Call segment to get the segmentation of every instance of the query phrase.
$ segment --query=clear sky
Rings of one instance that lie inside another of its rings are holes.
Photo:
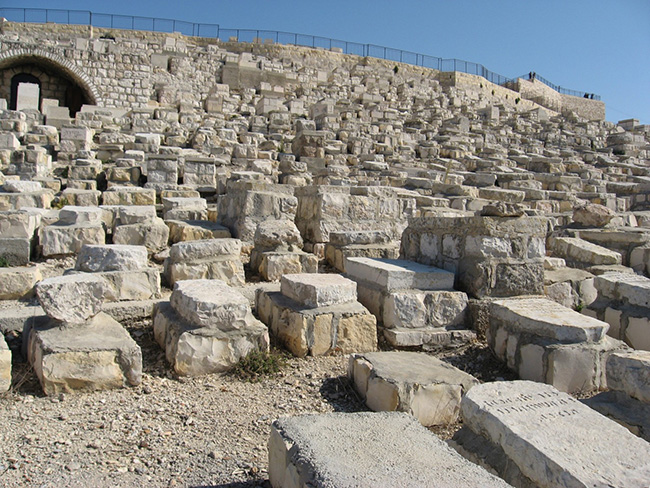
[[[200,23],[216,23],[222,28],[261,29],[294,32],[391,47],[446,58],[457,58],[482,64],[488,69],[508,77],[514,77],[533,71],[559,86],[600,95],[606,104],[608,121],[636,118],[650,125],[650,0],[362,0],[298,0],[175,0],[102,0],[4,0],[0,6],[11,7],[90,10],[94,12],[176,19]]]

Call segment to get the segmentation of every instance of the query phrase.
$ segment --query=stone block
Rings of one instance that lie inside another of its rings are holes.
[[[634,317],[630,316],[628,319],[628,323],[625,329],[624,338],[625,342],[635,349],[650,351],[650,319],[647,317]]]
[[[43,279],[39,266],[33,266],[31,267],[8,267],[0,268],[0,300],[11,300],[24,298],[29,296],[33,293],[34,287],[37,283]]]
[[[355,388],[368,407],[375,411],[403,411],[411,414],[425,426],[447,424],[455,422],[459,413],[461,396],[478,383],[477,379],[448,364],[424,353],[406,352],[379,352],[352,355],[349,362],[348,377],[354,381]]]
[[[176,282],[170,300],[172,306],[177,314],[190,323],[201,327],[216,328],[225,331],[235,330],[246,326],[252,318],[248,299],[222,281],[214,280],[189,280]]]
[[[179,242],[173,245],[170,249],[169,257],[165,260],[164,269],[165,276],[170,284],[180,280],[197,279],[217,279],[225,281],[227,284],[235,286],[242,285],[245,281],[243,265],[240,258],[241,242],[237,239],[210,239],[206,240]]]
[[[371,283],[386,291],[402,289],[439,290],[453,289],[454,274],[444,270],[430,266],[423,265],[412,261],[400,260],[383,260],[359,257],[357,258],[349,258],[346,262],[346,272],[348,276],[356,281]]]
[[[154,336],[159,345],[164,349],[168,360],[178,374],[193,376],[224,372],[230,369],[242,358],[254,351],[268,351],[269,347],[268,329],[259,321],[253,320],[244,327],[227,331],[209,327],[199,327],[188,322],[178,315],[169,302],[162,302],[156,305],[153,315]]]
[[[356,301],[357,296],[356,291],[356,283],[340,275],[332,274],[305,273],[303,274],[293,274],[283,275],[281,279],[281,291],[283,295],[308,308],[316,308]]]
[[[461,401],[461,411],[464,427],[454,436],[454,441],[476,462],[486,463],[507,481],[515,486],[550,486],[559,487],[588,486],[615,486],[644,487],[650,477],[650,444],[635,436],[614,421],[610,420],[568,395],[560,392],[548,385],[526,381],[486,383],[472,388]]]
[[[629,396],[650,405],[650,352],[646,351],[628,351],[626,352],[616,352],[608,356],[606,365],[607,385],[612,390],[622,391]]]
[[[376,319],[358,301],[349,301],[344,303],[317,308],[306,308],[279,292],[266,292],[261,289],[256,294],[256,309],[260,318],[269,328],[272,334],[293,354],[299,357],[337,353],[367,352],[376,350],[377,342]]]
[[[6,261],[9,266],[24,266],[28,264],[32,257],[32,251],[34,247],[34,241],[29,238],[0,238],[0,256]]]
[[[195,220],[189,221],[171,220],[164,221],[169,228],[169,240],[171,244],[187,241],[232,238],[230,230],[219,224],[208,221],[199,221]]]
[[[442,486],[465,487],[507,487],[507,483],[465,459],[407,414],[398,412],[364,413],[334,413],[280,418],[273,423],[268,445],[269,457],[269,480],[273,488],[311,486],[316,488],[365,486],[388,487]],[[399,466],[394,462],[399,458]]]
[[[3,334],[0,334],[0,392],[8,391],[11,387],[12,381],[12,354],[6,342]]]
[[[103,205],[129,205],[142,206],[155,205],[156,201],[156,194],[154,189],[142,188],[118,187],[111,187],[102,194]]]
[[[73,225],[63,225],[59,223],[40,228],[40,241],[42,248],[42,253],[44,257],[62,256],[74,254],[78,253],[85,244],[104,244],[106,236],[104,228],[102,224],[94,224],[88,223]]]
[[[85,272],[120,271],[136,270],[147,267],[148,263],[148,255],[146,247],[142,246],[123,245],[116,244],[112,245],[84,245],[80,251],[75,264],[75,269]]]
[[[36,287],[36,294],[42,307],[48,316],[59,321],[71,324],[83,324],[100,312],[104,299],[104,295],[107,285],[101,277],[90,274],[72,274],[49,278],[40,281]]]
[[[83,206],[65,205],[59,212],[59,224],[64,225],[91,224],[101,224],[103,221],[103,213],[101,209],[95,206]]]
[[[570,237],[558,237],[551,240],[551,248],[555,255],[563,258],[570,264],[585,266],[604,265],[614,265],[622,263],[622,257],[620,253],[592,243],[583,239]]]
[[[464,327],[468,301],[467,295],[463,292],[445,291],[395,290],[385,298],[383,309],[383,327],[390,328]]]
[[[300,251],[295,252],[285,251],[274,252],[270,251],[261,253],[260,258],[254,261],[261,261],[257,269],[262,279],[268,281],[280,281],[282,277],[287,274],[318,273],[318,258],[313,254]],[[251,264],[256,253],[254,250],[251,256]]]
[[[88,391],[109,389],[140,384],[142,371],[142,357],[140,348],[120,324],[104,313],[99,313],[86,325],[79,327],[70,327],[53,322],[45,326],[32,327],[27,338],[27,355],[46,395],[53,395],[78,391]]]
[[[141,246],[145,246],[150,253],[158,252],[166,249],[169,237],[169,229],[162,219],[156,218],[154,220],[146,222],[115,226],[113,233],[113,244],[119,244]]]

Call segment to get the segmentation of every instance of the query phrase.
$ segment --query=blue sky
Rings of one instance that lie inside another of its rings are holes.
[[[486,68],[511,78],[533,71],[560,86],[601,95],[607,109],[607,119],[614,122],[632,117],[650,125],[650,0],[518,0],[428,0],[374,1],[330,0],[315,1],[209,0],[186,1],[114,0],[110,2],[91,0],[22,0],[2,3],[3,7],[76,9],[107,13],[176,19],[202,23],[217,23],[223,28],[267,29],[330,37],[364,44],[369,43],[446,58],[456,58],[483,64]]]

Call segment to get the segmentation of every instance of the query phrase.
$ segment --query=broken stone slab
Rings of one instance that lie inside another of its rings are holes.
[[[357,288],[355,282],[337,274],[302,273],[303,274],[291,274],[283,275],[281,279],[281,291],[283,295],[308,308],[316,308],[356,301],[357,297]]]
[[[564,258],[569,265],[573,265],[577,267],[585,267],[599,265],[618,265],[622,263],[622,257],[620,253],[592,243],[582,239],[570,237],[558,237],[550,239],[552,252],[557,256]]]
[[[28,267],[10,267],[0,268],[0,300],[12,300],[24,298],[32,295],[35,285],[44,278],[43,277],[39,266],[32,266]]]
[[[87,272],[124,271],[135,270],[146,268],[148,264],[148,253],[146,247],[142,246],[124,245],[115,244],[111,245],[84,245],[78,255],[75,266],[76,270]]]
[[[4,334],[0,334],[0,392],[6,391],[11,388],[12,378],[12,354],[4,338]]]
[[[57,223],[40,228],[39,235],[42,255],[46,257],[63,256],[77,254],[85,244],[105,244],[106,234],[103,224],[86,223],[71,225]]]
[[[53,395],[83,390],[90,391],[140,385],[142,372],[142,356],[140,348],[131,337],[124,327],[104,313],[99,313],[82,327],[69,327],[58,322],[50,321],[47,325],[31,327],[26,338],[28,359],[36,374],[46,395]]]
[[[650,309],[650,278],[630,273],[606,273],[595,278],[594,284],[599,293],[599,297],[603,297],[630,305]]]
[[[242,328],[226,331],[210,327],[200,327],[190,323],[178,314],[169,302],[160,302],[154,307],[153,319],[154,335],[157,342],[165,351],[166,357],[178,374],[194,376],[228,371],[242,358],[255,351],[269,351],[269,340],[268,329],[260,322],[253,319]]]
[[[457,347],[471,343],[477,339],[477,334],[473,330],[439,327],[425,327],[416,329],[410,328],[387,328],[383,330],[384,339],[393,347],[425,347],[429,349],[440,349]]]
[[[490,302],[490,319],[511,325],[522,332],[564,343],[593,342],[598,342],[602,340],[608,328],[608,324],[585,316],[568,308],[562,307],[546,298],[528,298],[498,299]]]
[[[249,301],[240,293],[221,280],[188,280],[176,282],[169,301],[177,314],[193,325],[210,328],[215,328],[225,331],[235,330],[246,326],[252,319]]]
[[[258,253],[254,249],[251,254],[251,262],[259,263],[257,270],[262,279],[268,281],[280,281],[282,277],[287,274],[318,273],[318,258],[313,254],[300,251],[270,251]],[[255,269],[253,263],[250,268]]]
[[[166,249],[169,238],[169,229],[162,219],[156,218],[147,222],[122,225],[116,225],[113,231],[113,243],[117,244],[145,246],[150,253],[155,253]]]
[[[370,283],[386,291],[391,291],[400,289],[443,290],[453,289],[454,274],[444,270],[412,261],[402,260],[388,260],[359,257],[347,258],[346,265],[346,275],[356,281]]]
[[[468,303],[468,296],[463,292],[439,290],[430,291],[412,290],[395,290],[385,298],[383,306],[382,324],[386,328],[421,328],[430,327],[461,328],[465,326]]]
[[[59,210],[59,223],[63,225],[90,224],[101,224],[103,221],[103,213],[101,209],[95,206],[77,206],[67,205]]]
[[[117,205],[144,206],[155,205],[156,201],[156,194],[155,189],[134,187],[115,187],[108,188],[102,195],[103,203],[105,205]]]
[[[154,267],[147,267],[135,270],[119,271],[98,271],[93,274],[103,279],[106,285],[104,295],[105,302],[110,302],[136,300],[144,300],[153,299],[159,297],[161,293],[161,281],[159,269]],[[84,273],[72,271],[68,273],[78,275]]]
[[[104,296],[107,285],[103,278],[90,274],[74,274],[44,279],[36,285],[36,294],[43,309],[48,316],[59,321],[70,324],[83,324],[100,312],[104,300]]]
[[[555,487],[606,486],[644,487],[650,478],[650,444],[634,436],[623,427],[586,406],[567,394],[561,393],[551,386],[527,381],[485,383],[472,388],[461,400],[461,412],[464,426],[454,438],[463,454],[489,465],[504,479],[516,486],[551,486]]]
[[[603,227],[609,223],[616,214],[614,211],[603,205],[590,203],[576,208],[573,212],[573,220],[575,223],[584,227]]]
[[[294,300],[286,297],[283,293],[258,289],[256,296],[256,311],[262,321],[266,324],[277,339],[293,354],[301,358],[308,354],[313,356],[337,353],[367,352],[377,350],[377,340],[376,319],[364,306],[355,300],[317,308],[307,308]]]
[[[280,247],[292,250],[302,250],[303,242],[301,235],[293,221],[287,220],[267,220],[258,224],[254,237],[255,248],[261,250],[275,250]]]
[[[580,401],[586,405],[603,415],[615,421],[624,427],[633,434],[649,442],[650,442],[650,404],[642,402],[632,397],[628,396],[625,392],[617,390],[609,390]]]
[[[280,418],[272,424],[269,442],[269,480],[274,488],[293,486],[298,487],[309,486],[317,488],[334,487],[341,488],[364,487],[411,487],[420,486],[457,487],[508,487],[507,483],[463,458],[407,414],[398,412],[385,412],[373,413],[364,412],[360,413],[334,413]]]
[[[474,377],[426,353],[408,352],[382,352],[358,354],[351,355],[348,368],[348,376],[354,383],[356,390],[369,408],[374,411],[402,411],[411,414],[425,426],[455,423],[459,414],[461,397],[472,387],[480,383]]]

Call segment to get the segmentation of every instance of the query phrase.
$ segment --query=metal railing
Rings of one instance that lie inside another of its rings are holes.
[[[504,85],[515,80],[489,70],[480,64],[452,58],[448,59],[371,44],[364,44],[317,36],[270,30],[238,29],[223,28],[218,24],[196,23],[171,19],[100,13],[82,10],[45,9],[23,8],[0,8],[0,15],[10,21],[25,23],[53,23],[73,25],[89,25],[102,28],[164,32],[177,32],[189,36],[219,39],[223,41],[233,40],[250,43],[271,41],[278,44],[328,49],[339,49],[343,53],[367,57],[371,57],[435,69],[441,71],[456,71],[480,76],[495,84]],[[562,94],[583,96],[586,92],[567,89],[554,84],[536,74],[536,79]],[[593,95],[593,99],[600,100],[600,96]]]

